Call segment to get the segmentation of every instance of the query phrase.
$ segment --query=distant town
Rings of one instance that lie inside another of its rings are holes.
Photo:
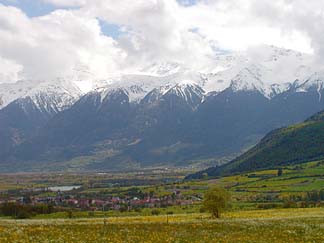
[[[183,196],[180,190],[176,190],[171,193],[171,195],[159,196],[155,196],[153,192],[146,195],[139,190],[133,190],[133,195],[125,196],[107,196],[99,195],[96,197],[84,197],[77,193],[83,189],[79,186],[68,188],[63,187],[63,192],[57,188],[43,188],[25,189],[20,191],[20,194],[25,196],[10,196],[0,197],[0,204],[6,204],[10,203],[14,204],[35,206],[40,205],[49,205],[55,207],[66,208],[70,208],[91,211],[104,211],[113,210],[126,211],[143,208],[157,208],[173,206],[182,206],[195,204],[200,202],[201,198],[197,196]],[[48,194],[56,194],[54,195],[46,195]],[[66,189],[73,189],[67,191]]]

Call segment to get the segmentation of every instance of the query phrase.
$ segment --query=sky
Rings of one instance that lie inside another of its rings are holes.
[[[252,47],[271,45],[313,54],[319,64],[324,61],[324,1],[312,0],[150,0],[0,0],[0,82],[14,82],[20,79],[30,79],[45,80],[68,76],[83,73],[99,79],[120,73],[132,73],[156,63],[178,63],[186,67],[205,71],[216,65],[215,61],[220,54],[247,50]]]

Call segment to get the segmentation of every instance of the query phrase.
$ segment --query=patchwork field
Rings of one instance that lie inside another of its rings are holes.
[[[324,242],[324,208],[315,208],[313,209],[284,209],[247,211],[226,213],[221,219],[216,220],[210,219],[207,214],[168,215],[155,216],[123,217],[113,217],[105,219],[73,219],[23,220],[19,221],[2,219],[0,222],[0,242],[5,243],[13,242],[18,243],[56,242],[59,243],[76,242],[80,243],[91,242],[95,243],[108,242],[118,243],[119,242],[144,243],[173,242],[185,243],[204,242],[270,242],[274,243],[287,242]]]

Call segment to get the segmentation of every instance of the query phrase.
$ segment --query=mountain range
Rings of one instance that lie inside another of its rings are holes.
[[[252,59],[242,54],[222,54],[215,61],[217,65],[212,72],[196,71],[183,67],[179,64],[155,64],[136,74],[125,74],[103,80],[76,80],[64,78],[45,82],[25,80],[12,84],[0,84],[0,171],[71,170],[120,170],[159,166],[194,166],[201,163],[214,164],[222,163],[225,157],[230,158],[255,145],[265,134],[274,129],[300,122],[315,113],[323,109],[324,74],[314,68],[309,55],[273,47],[267,47],[262,57]],[[86,93],[81,85],[89,81],[92,88]]]

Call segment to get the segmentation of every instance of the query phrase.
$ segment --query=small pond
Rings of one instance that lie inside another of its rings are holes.
[[[48,187],[48,190],[56,192],[59,191],[63,192],[68,191],[70,191],[74,189],[78,189],[82,186],[78,185],[74,185],[72,186],[58,186]]]

